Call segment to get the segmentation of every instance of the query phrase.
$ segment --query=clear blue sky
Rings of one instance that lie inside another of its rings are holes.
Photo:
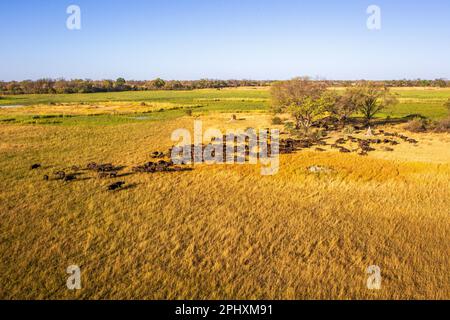
[[[450,78],[450,0],[351,0],[343,1],[327,0],[133,0],[15,0],[0,2],[0,80],[19,80],[46,77],[84,78],[97,79],[124,77],[128,79],[151,79],[158,77],[169,79],[229,78],[272,79],[284,79],[300,75],[316,76],[329,79],[353,79]],[[77,32],[66,29],[66,8],[72,4],[80,5],[82,29]],[[382,14],[381,31],[367,30],[367,7],[372,4],[379,5]]]

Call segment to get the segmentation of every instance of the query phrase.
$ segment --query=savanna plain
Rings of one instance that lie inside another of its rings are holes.
[[[150,161],[152,152],[165,151],[172,146],[171,133],[178,128],[193,129],[193,120],[202,120],[204,128],[234,129],[257,128],[284,128],[271,122],[269,91],[263,87],[214,90],[122,92],[116,93],[5,96],[0,103],[0,299],[425,299],[450,299],[450,135],[446,133],[409,133],[401,123],[387,121],[374,127],[375,135],[381,130],[401,133],[417,140],[417,144],[401,143],[389,152],[379,148],[364,157],[351,153],[341,153],[327,145],[321,153],[313,148],[280,155],[280,171],[274,176],[261,176],[259,165],[194,165],[190,171],[145,173],[132,172],[131,167]],[[377,119],[400,119],[415,113],[436,120],[449,116],[443,104],[450,96],[450,89],[396,88],[399,104],[378,114]],[[89,162],[112,163],[121,168],[116,177],[101,179],[97,174],[85,169]],[[67,269],[71,264],[80,266],[82,274],[82,289],[73,291],[66,289]],[[366,268],[372,265],[381,267],[382,290],[368,290]],[[73,181],[46,180],[42,177],[60,170],[72,171],[74,166],[79,168]],[[350,134],[337,131],[326,138],[329,144]],[[123,188],[111,192],[106,187],[117,180],[126,182]],[[40,163],[39,169],[31,170],[30,165]],[[327,168],[313,173],[310,167]]]

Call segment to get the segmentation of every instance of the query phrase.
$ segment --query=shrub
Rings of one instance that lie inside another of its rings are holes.
[[[140,105],[141,106],[146,106],[146,103],[145,102],[141,102]]]
[[[435,130],[437,132],[450,132],[450,117],[445,119],[444,119],[436,123]]]
[[[192,116],[193,112],[192,109],[187,109],[186,108],[185,113],[187,116]]]
[[[281,118],[277,116],[276,116],[272,118],[272,124],[275,125],[279,125],[283,124],[283,122]]]
[[[425,119],[417,118],[413,118],[415,119],[411,120],[406,124],[405,129],[411,132],[415,132],[415,133],[428,131],[427,130],[427,126],[428,124],[426,120]]]

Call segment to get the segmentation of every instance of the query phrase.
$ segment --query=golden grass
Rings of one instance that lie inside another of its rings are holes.
[[[366,157],[329,152],[302,151],[296,154],[282,156],[280,172],[274,176],[261,176],[257,166],[241,165],[200,165],[190,172],[145,175],[139,174],[122,177],[131,187],[113,194],[104,190],[109,181],[99,180],[88,172],[73,183],[42,182],[42,175],[53,170],[93,161],[120,164],[130,167],[148,161],[148,152],[171,146],[170,133],[177,128],[192,128],[192,117],[173,120],[81,128],[77,127],[0,125],[0,162],[0,220],[0,298],[9,298],[182,299],[385,299],[450,299],[448,270],[450,266],[450,186],[449,138],[441,135],[418,136],[419,146],[401,145],[392,153],[377,151]],[[241,120],[230,122],[227,114],[204,116],[204,129],[211,125],[225,128],[268,127],[271,116],[240,114]],[[82,272],[82,290],[74,292],[66,289],[66,267],[72,264],[80,265]],[[373,264],[380,265],[383,279],[381,291],[371,291],[366,288],[366,268]],[[331,168],[329,173],[314,174],[307,171],[309,165],[320,165]],[[41,161],[43,169],[29,171],[29,165]]]
[[[85,115],[126,114],[152,112],[160,109],[169,110],[180,107],[176,104],[170,103],[147,102],[144,106],[137,102],[132,103],[128,102],[103,102],[96,104],[86,104],[64,103],[53,105],[42,105],[40,104],[27,106],[23,106],[16,108],[0,108],[0,115],[10,116],[21,115]],[[185,108],[190,107],[186,105]]]

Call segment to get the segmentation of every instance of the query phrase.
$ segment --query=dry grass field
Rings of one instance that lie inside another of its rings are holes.
[[[450,299],[450,136],[446,134],[408,134],[419,141],[418,145],[400,144],[391,152],[377,150],[366,157],[340,153],[327,147],[325,152],[306,150],[280,157],[280,172],[273,176],[261,176],[257,165],[197,165],[191,171],[171,173],[131,174],[131,167],[149,161],[150,151],[165,150],[171,146],[170,133],[177,128],[193,129],[193,117],[177,116],[148,121],[123,122],[112,125],[88,125],[0,124],[0,298],[9,299],[276,299]],[[73,182],[43,181],[42,176],[74,165],[83,166],[92,161],[125,166],[119,179],[127,182],[126,188],[110,193],[105,188],[112,181],[98,179],[95,174],[85,171]],[[210,112],[198,116],[206,127],[231,128],[270,127],[270,115],[262,113],[240,113],[236,122],[229,122],[230,114]],[[82,290],[70,291],[66,289],[66,268],[74,263],[82,269]],[[382,290],[373,291],[366,288],[366,268],[371,265],[381,266]],[[326,172],[312,173],[306,169],[313,165],[328,168]],[[32,163],[42,163],[42,168],[29,170]],[[403,132],[400,125],[388,130]]]

